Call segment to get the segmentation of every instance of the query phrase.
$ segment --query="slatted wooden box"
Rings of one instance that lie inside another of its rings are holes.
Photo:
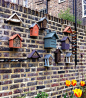
[[[62,45],[61,49],[66,50],[68,50],[70,47],[70,41],[69,37],[63,37],[63,39],[61,41],[61,47]]]
[[[45,17],[41,18],[38,22],[38,24],[41,30],[42,29],[43,30],[47,28],[47,22],[48,22],[46,18],[47,17]]]
[[[22,38],[18,35],[20,34],[16,34],[12,36],[9,40],[9,47],[12,48],[21,48],[21,44]]]
[[[50,33],[48,29],[47,31],[47,34],[44,38],[44,48],[56,48],[56,44],[57,40],[55,39],[59,39],[58,36],[55,31],[51,32]]]
[[[45,63],[44,66],[48,67],[53,66],[53,58],[51,54],[47,54],[44,58],[45,59]]]
[[[37,23],[35,23],[31,25],[30,28],[30,36],[38,36],[39,34],[39,27]]]

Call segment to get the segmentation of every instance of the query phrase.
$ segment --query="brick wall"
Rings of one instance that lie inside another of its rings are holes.
[[[69,80],[76,79],[79,83],[80,81],[80,80],[84,79],[84,74],[86,74],[86,65],[85,67],[86,61],[86,38],[85,33],[84,26],[82,26],[78,25],[77,30],[78,28],[78,64],[75,71],[74,59],[74,55],[73,57],[73,61],[71,64],[67,65],[65,63],[65,56],[67,52],[72,52],[71,46],[70,49],[66,51],[63,51],[61,55],[61,63],[60,61],[57,65],[54,60],[53,62],[53,66],[48,68],[45,68],[44,65],[44,57],[45,55],[50,53],[54,58],[54,51],[57,49],[44,49],[44,37],[46,34],[46,32],[44,31],[39,31],[39,36],[36,38],[34,38],[30,37],[30,34],[29,27],[32,23],[37,22],[42,16],[43,18],[43,14],[34,11],[15,4],[14,5],[10,3],[6,2],[3,2],[3,0],[0,0],[0,58],[10,58],[8,57],[15,58],[23,58],[28,56],[32,51],[32,49],[36,49],[39,53],[41,56],[41,58],[39,60],[33,59],[34,60],[30,59],[29,58],[27,63],[22,61],[23,62],[0,62],[0,97],[3,98],[18,98],[16,97],[24,94],[24,92],[30,91],[31,92],[26,95],[30,98],[34,98],[40,91],[44,91],[48,93],[49,94],[49,98],[62,98],[63,93],[67,92],[66,91],[65,80]],[[62,32],[67,25],[69,25],[67,21],[64,21],[64,24],[61,24],[61,20],[55,17],[47,15],[48,21],[48,29],[52,31],[54,30],[57,32],[59,39],[58,41],[57,39],[57,48],[61,46],[61,39],[66,35]],[[11,49],[9,47],[9,43],[8,41],[11,36],[15,34],[19,34],[23,40],[22,43],[22,48],[18,49],[19,50]],[[7,23],[6,19],[8,19],[8,17],[14,13],[15,11],[23,21],[21,25],[20,26],[13,24],[11,24]],[[81,61],[80,54],[83,53],[83,55],[82,64]],[[72,31],[74,28],[74,27],[72,23],[71,24]],[[71,35],[67,35],[71,40]],[[70,87],[68,90],[69,94],[70,92]]]

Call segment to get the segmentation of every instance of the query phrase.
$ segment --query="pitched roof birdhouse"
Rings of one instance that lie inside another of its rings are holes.
[[[17,14],[18,13],[14,13],[14,14],[10,16],[7,20],[8,21],[17,23],[21,23],[22,21]]]
[[[16,34],[12,36],[9,40],[9,47],[12,48],[21,48],[21,44],[22,38],[18,35],[20,34]]]
[[[63,37],[63,39],[61,41],[61,45],[62,45],[61,49],[66,50],[70,48],[70,41],[69,37]]]
[[[46,17],[41,18],[38,22],[38,26],[39,24],[40,29],[46,29],[47,27],[47,22],[48,22]]]
[[[72,61],[72,53],[67,53],[66,56],[66,63],[71,63]]]
[[[43,66],[50,67],[48,66],[53,66],[53,58],[51,54],[47,54],[44,58],[45,60],[45,65]]]
[[[59,39],[58,36],[55,31],[49,32],[47,29],[47,34],[44,38],[44,48],[56,48],[56,39]]]
[[[72,31],[70,27],[69,26],[65,28],[63,32],[66,33],[72,33]]]
[[[54,51],[55,55],[55,62],[57,63],[61,61],[61,53],[62,53],[61,49],[56,49],[55,53]]]
[[[39,34],[39,27],[37,23],[35,23],[31,25],[30,28],[30,36],[38,36]]]
[[[41,58],[41,57],[37,51],[35,50],[34,50],[30,53],[32,54],[29,54],[27,58]]]

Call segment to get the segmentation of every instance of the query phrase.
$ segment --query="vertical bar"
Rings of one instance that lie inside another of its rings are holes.
[[[48,0],[46,0],[46,14],[48,14]]]
[[[75,25],[76,37],[76,42],[75,55],[75,68],[77,64],[77,0],[75,0]]]

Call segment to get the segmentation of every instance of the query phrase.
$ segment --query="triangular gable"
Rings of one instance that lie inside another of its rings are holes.
[[[72,54],[73,53],[68,53],[67,52],[66,57],[70,57]]]
[[[18,35],[20,34],[16,34],[12,36],[9,40],[12,40],[18,36],[22,42],[22,38]]]
[[[45,59],[50,59],[48,58],[52,57],[52,59],[54,59],[51,54],[47,54],[44,58]]]
[[[31,25],[30,28],[30,29],[34,27],[36,25],[37,25],[39,29],[39,25],[36,23],[35,23]]]
[[[23,22],[22,21],[17,14],[18,13],[14,13],[14,14],[10,16],[7,20],[8,21],[19,23]]]
[[[41,18],[38,22],[39,23],[45,20],[48,22],[48,21],[46,17]]]
[[[37,51],[35,50],[34,50],[30,53],[32,54],[29,54],[27,58],[41,58],[41,57]]]
[[[66,27],[64,31],[62,32],[71,33],[72,33],[72,31],[70,27]]]
[[[68,38],[69,42],[70,42],[70,41],[69,37],[65,36],[66,37],[63,37],[61,41],[62,41],[62,42],[67,40]]]
[[[55,31],[49,32],[49,30],[47,30],[47,35],[43,38],[47,39],[45,38],[52,38],[55,34],[57,40],[58,38],[59,40],[58,36]]]
[[[58,53],[58,52],[62,53],[61,49],[57,48],[59,49],[55,49],[57,50],[53,53]]]

